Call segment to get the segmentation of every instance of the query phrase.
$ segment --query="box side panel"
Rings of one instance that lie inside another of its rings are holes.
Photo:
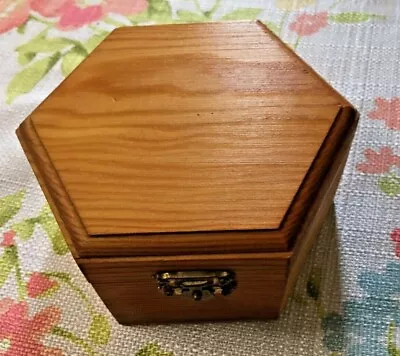
[[[78,263],[81,269],[116,319],[123,324],[194,321],[207,320],[260,319],[273,318],[278,316],[286,282],[288,267],[289,254],[267,254],[196,256],[137,258],[79,259]],[[189,270],[212,270],[229,270],[235,272],[237,283],[237,287],[230,296],[219,296],[203,301],[195,301],[189,298],[180,296],[166,296],[157,289],[157,281],[152,277],[159,272]]]
[[[357,126],[358,116],[356,116],[350,131],[339,152],[338,152],[325,180],[318,192],[303,224],[301,231],[298,236],[293,247],[293,253],[289,267],[289,275],[284,298],[282,304],[282,308],[284,307],[290,294],[294,287],[298,277],[306,260],[308,253],[312,247],[314,242],[318,235],[331,206],[344,169],[354,134]]]
[[[299,233],[316,196],[327,179],[332,166],[338,158],[338,153],[342,148],[347,138],[351,133],[357,112],[351,107],[341,107],[338,111],[336,119],[323,143],[308,172],[288,211],[280,230],[282,234],[286,239],[287,245],[287,250],[291,250],[298,237]]]
[[[48,156],[46,151],[37,134],[31,119],[27,118],[16,131],[18,138],[26,156],[39,183],[42,189],[70,250],[75,258],[79,257],[76,240],[83,239],[88,236],[67,194]]]

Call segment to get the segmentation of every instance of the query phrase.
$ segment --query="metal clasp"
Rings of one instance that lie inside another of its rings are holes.
[[[231,294],[237,285],[234,272],[224,270],[222,271],[184,271],[162,272],[157,273],[154,277],[157,281],[159,290],[166,296],[183,296],[191,298],[198,301],[210,298],[218,295],[225,296]]]

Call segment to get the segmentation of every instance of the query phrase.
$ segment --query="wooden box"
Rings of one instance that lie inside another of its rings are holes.
[[[79,267],[118,321],[128,324],[132,323],[271,318],[279,315],[332,202],[348,153],[358,116],[353,107],[314,72],[260,22],[240,22],[119,28],[114,31],[19,127],[17,134]]]

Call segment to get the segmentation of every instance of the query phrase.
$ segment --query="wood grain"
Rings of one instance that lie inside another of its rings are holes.
[[[185,256],[161,258],[157,257],[135,258],[79,259],[78,264],[106,305],[119,322],[124,324],[162,322],[171,322],[203,320],[264,319],[278,316],[287,275],[289,253],[277,253],[275,254],[256,254]],[[230,295],[226,297],[217,297],[211,300],[199,302],[181,297],[168,297],[158,292],[156,281],[152,278],[154,274],[160,271],[202,269],[210,270],[227,268],[235,270],[238,285],[237,289]]]
[[[244,24],[201,27],[203,36],[196,38],[196,26],[177,31],[182,26],[169,26],[164,29],[123,29],[115,32],[31,116],[37,131],[63,183],[79,213],[89,235],[256,229],[277,229],[336,116],[340,100],[310,73],[304,73],[302,63],[285,51],[257,25]],[[239,73],[246,77],[238,81]],[[197,52],[192,51],[195,40]]]
[[[278,316],[289,296],[331,204],[342,172],[359,116],[352,106],[260,23],[222,23],[121,28],[113,32],[19,127],[17,134],[78,265],[118,321],[125,323],[171,322],[207,320],[264,319]],[[184,298],[167,297],[158,292],[153,274],[165,270],[229,269],[235,271],[239,286],[232,295],[198,303]]]
[[[256,23],[225,23],[118,29],[43,102],[21,126],[18,132],[28,157],[49,200],[56,217],[76,251],[75,257],[107,256],[164,255],[288,250],[293,243],[306,213],[355,117],[355,110],[264,27]]]
[[[350,131],[338,151],[326,177],[311,204],[301,229],[293,243],[292,251],[292,255],[290,259],[289,272],[285,293],[282,303],[282,308],[284,308],[290,295],[295,285],[305,263],[309,252],[315,242],[331,206],[344,169],[349,152],[352,140],[356,130],[358,121],[358,115],[350,128]]]
[[[16,132],[22,147],[27,157],[43,191],[65,239],[72,254],[76,258],[80,256],[77,251],[79,248],[79,241],[83,241],[87,238],[87,234],[75,209],[67,193],[60,180],[58,175],[43,146],[30,118],[27,118]]]
[[[304,264],[308,253],[320,231],[321,226],[330,207],[343,170],[357,124],[356,119],[351,126],[349,134],[338,151],[334,161],[312,202],[293,248],[293,253],[271,253],[222,255],[166,256],[162,257],[82,259],[77,260],[79,266],[117,320],[124,324],[210,320],[267,319],[277,317],[286,304]],[[165,297],[158,292],[151,276],[158,272],[168,270],[184,270],[187,269],[231,269],[238,275],[238,289],[230,296],[200,303],[176,297]]]

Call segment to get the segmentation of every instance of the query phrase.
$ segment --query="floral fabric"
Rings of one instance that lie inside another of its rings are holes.
[[[0,355],[128,355],[132,356],[215,355],[345,355],[400,356],[400,78],[400,3],[395,0],[49,0],[0,0],[0,351]],[[260,19],[289,45],[360,110],[361,120],[335,203],[286,309],[278,321],[122,327],[116,322],[78,269],[65,244],[53,217],[14,133],[20,123],[115,27],[145,24]]]

